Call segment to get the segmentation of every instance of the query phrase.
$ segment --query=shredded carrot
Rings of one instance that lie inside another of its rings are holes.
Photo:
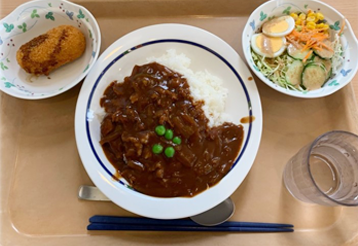
[[[298,31],[295,29],[288,35],[286,37],[289,42],[293,44],[296,48],[301,47],[301,51],[309,50],[312,49],[321,50],[326,49],[332,51],[334,50],[328,45],[323,42],[328,39],[329,35],[326,33],[324,29],[308,29],[305,24],[306,24],[304,20],[301,25],[301,31]],[[342,27],[340,33],[343,29],[345,24],[343,20],[342,25]],[[307,59],[312,52],[310,51],[308,56],[305,60]]]
[[[341,28],[338,34],[340,36],[342,33],[344,29],[345,25],[345,19],[343,19]]]
[[[298,42],[289,36],[286,36],[286,37],[292,45],[296,47],[297,49],[301,49],[302,47]]]
[[[309,58],[313,51],[314,50],[310,50],[307,54],[302,61],[304,62]]]
[[[301,50],[302,51],[304,51],[310,48],[311,47],[313,47],[311,45],[313,41],[309,40],[306,44]]]
[[[325,44],[324,43],[320,43],[320,45],[327,49],[331,51],[333,51],[333,49]]]
[[[316,46],[312,48],[315,48],[313,49],[320,51],[324,49],[318,46]]]

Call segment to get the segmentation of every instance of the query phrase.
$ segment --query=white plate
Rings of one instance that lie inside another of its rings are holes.
[[[85,77],[94,64],[98,57],[101,44],[101,35],[99,27],[96,20],[88,10],[81,6],[65,0],[54,1],[50,2],[46,0],[35,0],[23,4],[18,7],[6,17],[0,21],[0,90],[10,95],[18,98],[34,100],[52,97],[71,89]],[[17,50],[24,44],[36,37],[60,25],[71,25],[79,29],[84,35],[86,39],[86,49],[84,53],[81,57],[74,61],[53,71],[49,76],[43,76],[35,77],[25,72],[18,64],[16,58]]]
[[[101,56],[87,77],[81,89],[76,108],[75,127],[77,145],[83,164],[91,179],[108,198],[121,207],[136,214],[157,219],[173,219],[187,217],[201,213],[217,205],[231,195],[241,183],[249,171],[253,163],[260,143],[262,128],[262,113],[259,95],[254,81],[249,71],[237,53],[226,43],[216,36],[204,30],[192,26],[177,24],[160,24],[139,29],[124,36],[111,45]],[[99,143],[101,116],[103,112],[99,105],[99,101],[106,87],[114,80],[120,81],[125,77],[130,75],[134,66],[147,63],[146,58],[163,55],[169,49],[174,49],[178,52],[182,52],[192,60],[190,68],[194,71],[207,69],[211,73],[221,78],[224,82],[224,86],[229,89],[226,112],[231,115],[235,123],[239,124],[241,118],[252,115],[256,118],[252,124],[244,124],[245,135],[242,148],[238,156],[236,164],[224,178],[215,186],[191,198],[161,198],[145,195],[131,189],[124,181],[117,182],[111,177],[115,170],[107,160]]]

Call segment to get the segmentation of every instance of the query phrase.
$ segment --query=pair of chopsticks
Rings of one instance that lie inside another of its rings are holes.
[[[203,226],[196,223],[191,220],[162,220],[134,217],[125,217],[107,216],[95,215],[89,219],[90,224],[87,226],[87,230],[109,230],[132,231],[199,231],[222,232],[294,232],[293,224],[260,223],[250,222],[234,222],[230,221],[214,226]]]

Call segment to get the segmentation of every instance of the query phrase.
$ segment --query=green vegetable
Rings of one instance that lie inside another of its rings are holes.
[[[291,64],[290,64],[286,73],[286,81],[294,86],[300,85],[301,83],[301,76],[304,66],[301,60],[296,60]]]
[[[172,147],[167,147],[164,152],[167,157],[169,158],[173,157],[175,153],[175,149]]]
[[[165,132],[165,133],[164,137],[168,140],[171,140],[173,137],[173,131],[169,129]]]
[[[301,49],[296,48],[293,44],[290,44],[287,48],[287,52],[289,56],[296,60],[302,60],[309,54],[310,50],[311,49],[308,49],[304,51]],[[306,59],[310,59],[312,57],[312,53],[311,55]]]
[[[163,150],[163,146],[159,144],[154,144],[152,148],[152,152],[155,154],[160,154]]]
[[[160,136],[164,135],[166,131],[165,127],[163,125],[159,125],[155,128],[155,132]]]
[[[253,61],[258,70],[266,77],[274,83],[284,88],[290,89],[298,91],[304,91],[305,89],[300,86],[296,87],[286,81],[286,74],[288,67],[292,64],[294,60],[292,57],[288,56],[287,52],[286,52],[279,56],[274,58],[266,58],[256,53],[252,50],[251,53]]]
[[[333,56],[331,60],[332,62],[332,74],[334,74],[339,73],[340,69],[344,62],[343,56],[344,52],[342,45],[340,41],[340,36],[336,34],[335,36],[335,40],[333,42],[334,51],[335,51]]]
[[[313,60],[313,62],[322,64],[326,69],[326,81],[331,77],[332,73],[332,63],[331,59],[323,59],[318,56],[315,56]]]
[[[174,137],[173,139],[173,143],[179,145],[181,144],[181,139],[178,137]]]
[[[332,42],[328,40],[324,40],[323,43],[327,46],[332,48],[332,50],[329,50],[325,48],[321,49],[323,50],[318,50],[314,49],[314,53],[320,57],[320,58],[325,59],[331,59],[335,53],[334,49],[333,51],[333,46]]]
[[[302,86],[304,86],[307,90],[311,90],[318,89],[322,87],[326,81],[327,72],[325,67],[321,64],[312,62],[312,63],[307,64],[304,68],[301,79]]]

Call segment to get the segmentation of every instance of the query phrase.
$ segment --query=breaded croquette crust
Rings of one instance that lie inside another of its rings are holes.
[[[85,50],[86,44],[85,38],[81,31],[74,27],[69,25],[62,25],[48,31],[48,32],[33,39],[20,47],[17,53],[17,60],[19,65],[28,73],[36,75],[48,75],[51,71],[80,57]]]

